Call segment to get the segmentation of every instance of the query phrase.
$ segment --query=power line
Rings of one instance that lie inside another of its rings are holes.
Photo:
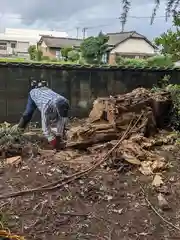
[[[8,15],[10,16],[3,14],[5,13],[0,13],[2,19],[4,17],[10,19],[25,20],[34,20],[34,18],[30,18],[14,16]],[[131,16],[127,16],[127,18],[143,19],[144,18],[150,19],[153,17],[151,16],[139,16],[131,15],[133,16],[129,15]],[[112,20],[119,19],[122,17],[117,17],[115,18],[95,18],[97,19],[106,20],[104,19],[108,20]],[[155,19],[160,18],[166,18],[166,15],[161,15],[163,16],[155,16]],[[50,19],[53,20],[59,20],[57,16],[57,18]]]

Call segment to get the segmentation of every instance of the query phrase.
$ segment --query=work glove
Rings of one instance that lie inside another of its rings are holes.
[[[57,136],[56,137],[48,143],[50,143],[50,145],[54,148],[52,149],[56,149],[58,151],[59,150],[63,150],[65,148],[65,144],[64,141],[62,141],[61,137]]]
[[[55,138],[49,142],[51,146],[55,149],[56,149],[57,145],[57,139]]]

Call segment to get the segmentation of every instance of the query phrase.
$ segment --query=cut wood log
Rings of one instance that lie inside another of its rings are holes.
[[[75,131],[70,135],[70,140],[80,142],[80,145],[73,144],[73,146],[82,146],[84,141],[86,146],[89,144],[95,143],[103,141],[103,139],[112,140],[112,135],[114,132],[114,139],[117,139],[117,135],[121,135],[125,130],[129,124],[132,120],[136,121],[139,116],[143,113],[143,116],[137,125],[133,132],[134,133],[141,133],[143,136],[148,137],[152,136],[157,133],[159,127],[165,128],[168,124],[168,119],[167,117],[171,110],[172,104],[169,92],[162,92],[152,93],[150,90],[142,88],[138,88],[130,92],[125,94],[103,98],[97,98],[94,102],[93,108],[90,113],[88,121],[83,126],[73,130]],[[102,132],[104,135],[102,138]],[[100,141],[97,139],[101,139]]]

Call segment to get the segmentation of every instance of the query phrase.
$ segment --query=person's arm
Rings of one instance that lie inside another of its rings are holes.
[[[23,114],[23,116],[22,116],[18,125],[19,128],[24,129],[26,128],[28,124],[31,120],[34,113],[37,108],[37,107],[33,100],[32,99],[30,93],[28,96],[28,100],[25,111]]]

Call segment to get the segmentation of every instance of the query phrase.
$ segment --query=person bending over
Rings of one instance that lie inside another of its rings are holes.
[[[64,97],[55,92],[46,86],[45,82],[39,82],[33,81],[31,84],[31,89],[28,96],[28,100],[25,111],[22,116],[19,122],[18,128],[24,131],[27,126],[29,122],[30,122],[35,111],[37,108],[41,113],[41,118],[43,134],[47,139],[54,149],[61,149],[65,147],[64,141],[66,128],[66,124],[68,119],[69,101]],[[51,125],[52,121],[57,128],[56,134],[52,132]]]

